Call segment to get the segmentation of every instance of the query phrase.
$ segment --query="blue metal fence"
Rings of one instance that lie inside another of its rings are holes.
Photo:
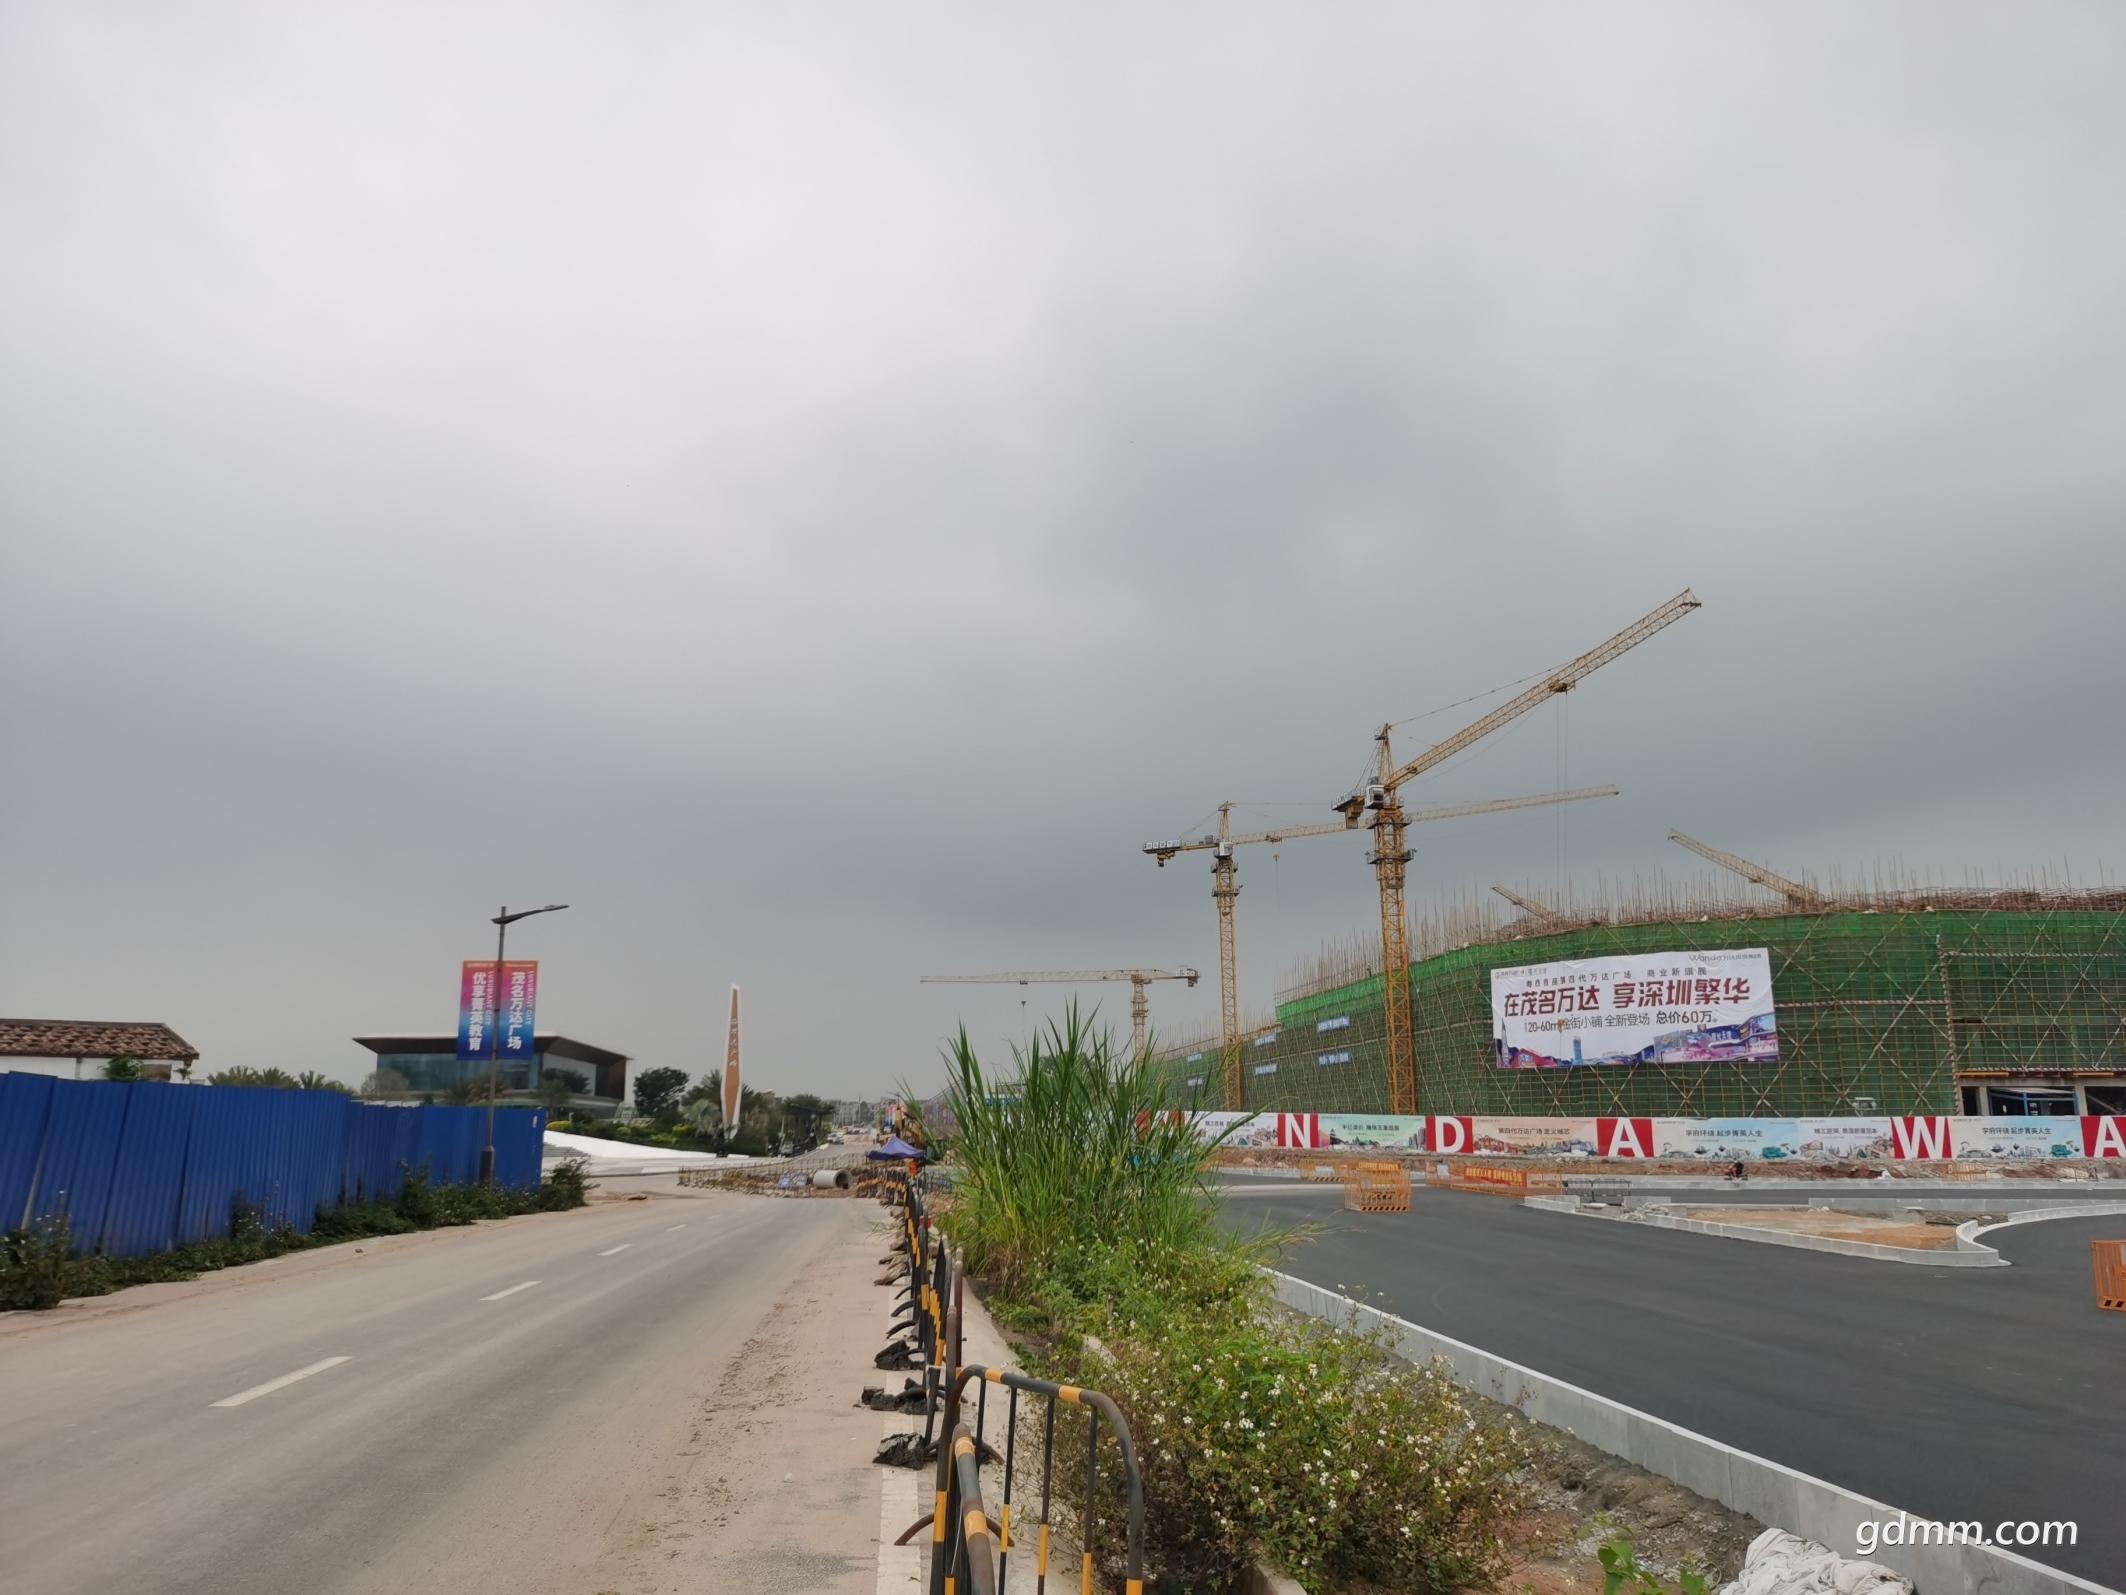
[[[227,1234],[238,1201],[258,1207],[263,1224],[310,1231],[317,1209],[346,1202],[394,1200],[409,1169],[423,1169],[436,1184],[475,1181],[485,1136],[485,1109],[439,1106],[397,1107],[366,1103],[334,1093],[248,1087],[66,1080],[0,1073],[0,1229],[16,1227],[65,1209],[77,1249],[130,1257]],[[509,1109],[495,1117],[496,1181],[507,1188],[528,1189],[540,1180],[544,1109]]]

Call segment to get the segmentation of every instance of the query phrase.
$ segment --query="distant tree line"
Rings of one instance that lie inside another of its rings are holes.
[[[575,1121],[572,1127],[585,1132],[659,1145],[751,1155],[769,1155],[787,1144],[797,1150],[811,1147],[831,1127],[833,1104],[812,1093],[781,1094],[742,1086],[738,1127],[726,1127],[722,1111],[722,1071],[713,1069],[694,1079],[686,1070],[674,1067],[643,1069],[633,1082],[632,1093],[638,1120],[631,1125]]]

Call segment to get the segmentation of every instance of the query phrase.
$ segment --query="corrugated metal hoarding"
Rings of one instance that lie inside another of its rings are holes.
[[[227,1234],[236,1203],[255,1205],[268,1228],[286,1224],[307,1233],[320,1206],[396,1199],[408,1169],[423,1168],[436,1184],[475,1181],[485,1137],[485,1109],[439,1106],[395,1107],[366,1103],[335,1093],[234,1086],[189,1086],[152,1082],[81,1082],[0,1073],[0,1228],[11,1228],[65,1209],[77,1249],[117,1256],[140,1255]],[[496,1114],[496,1179],[507,1188],[529,1189],[540,1179],[544,1110],[510,1109]]]

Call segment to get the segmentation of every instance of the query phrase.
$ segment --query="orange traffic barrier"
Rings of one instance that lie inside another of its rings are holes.
[[[1532,1194],[1557,1194],[1563,1191],[1562,1176],[1554,1172],[1478,1164],[1463,1164],[1455,1167],[1449,1181],[1452,1189],[1520,1197]]]
[[[1344,1205],[1347,1210],[1361,1212],[1407,1212],[1411,1210],[1412,1197],[1411,1182],[1407,1171],[1401,1164],[1385,1162],[1363,1162],[1354,1165],[1344,1188]]]
[[[2126,1312],[2126,1240],[2098,1240],[2092,1242],[2092,1246],[2097,1304],[2100,1309]]]

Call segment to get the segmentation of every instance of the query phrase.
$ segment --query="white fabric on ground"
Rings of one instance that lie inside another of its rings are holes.
[[[1768,1529],[1750,1543],[1739,1578],[1720,1587],[1716,1595],[1915,1595],[1911,1581],[1875,1563],[1847,1560],[1824,1546],[1779,1529]]]

